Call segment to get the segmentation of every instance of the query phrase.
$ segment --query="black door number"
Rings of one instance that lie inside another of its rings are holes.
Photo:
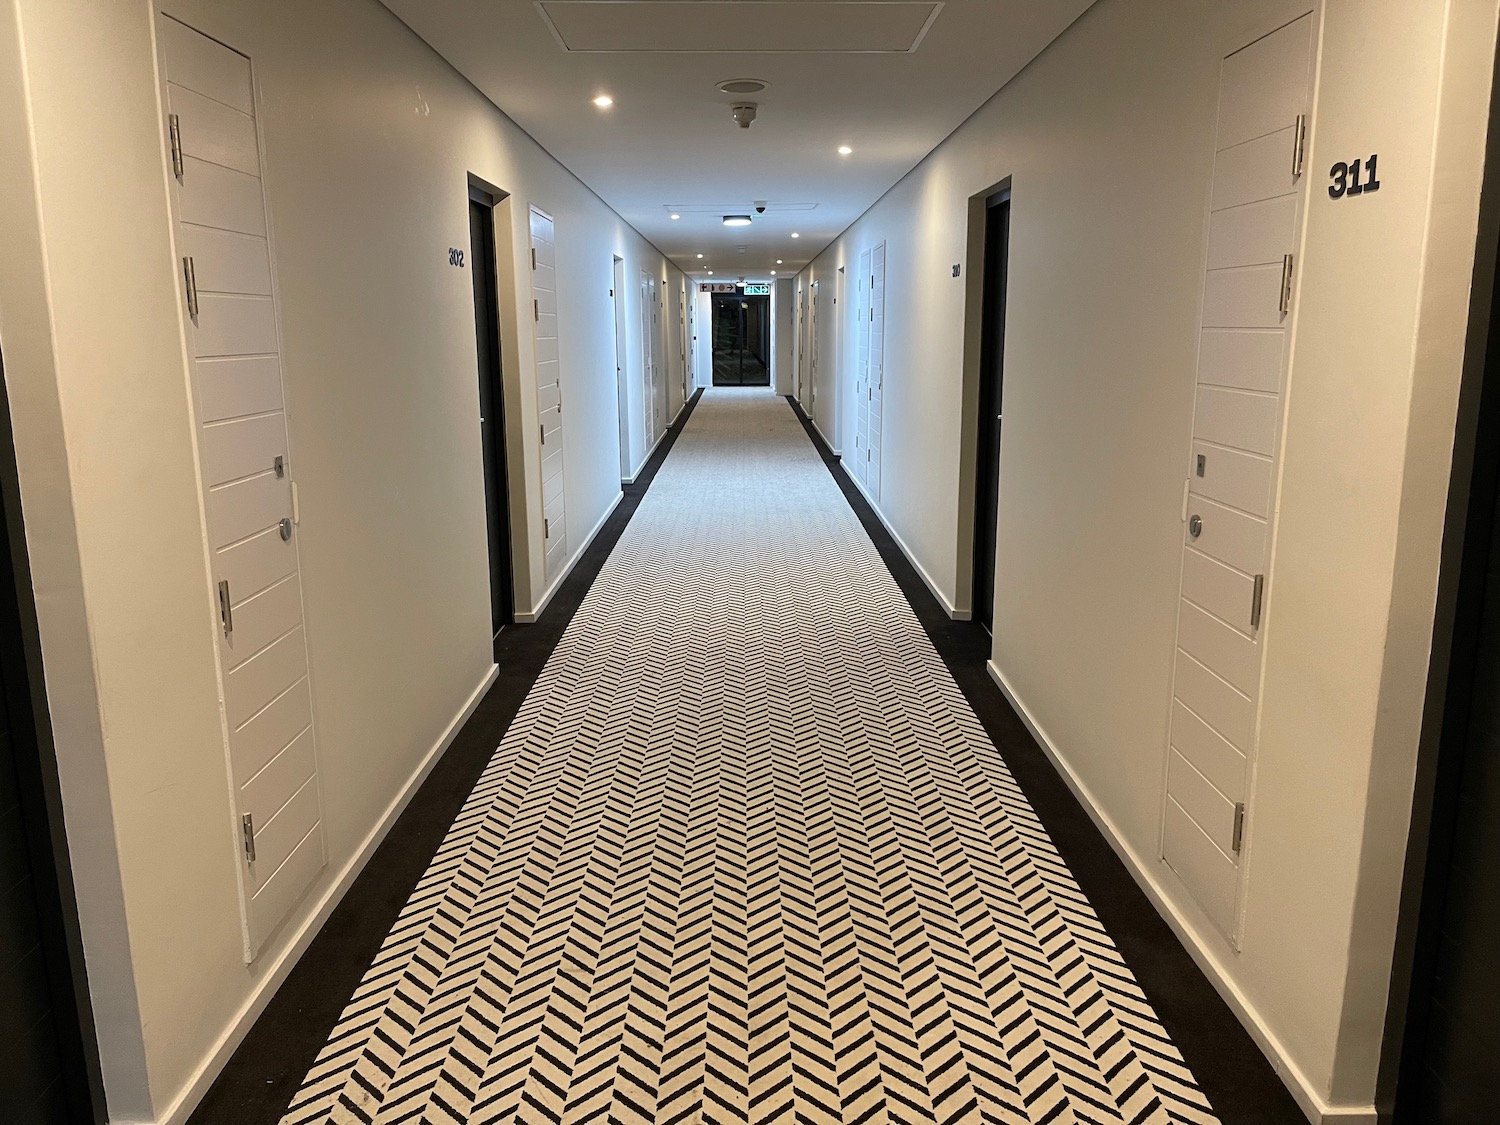
[[[1378,153],[1365,159],[1357,158],[1351,163],[1340,162],[1333,165],[1330,172],[1332,182],[1328,190],[1330,198],[1335,199],[1358,196],[1365,193],[1378,191],[1381,185],[1378,176]]]
[[[460,268],[464,268],[464,251],[456,248],[449,248],[449,259],[450,265]]]

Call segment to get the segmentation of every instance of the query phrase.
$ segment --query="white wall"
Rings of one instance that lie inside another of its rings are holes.
[[[220,740],[212,622],[169,213],[151,4],[143,0],[6,0],[0,8],[0,165],[0,337],[15,414],[23,493],[75,869],[112,1113],[116,1121],[179,1120],[387,813],[492,671],[471,278],[448,264],[447,247],[468,245],[466,177],[471,173],[511,194],[501,260],[506,394],[519,610],[544,600],[525,209],[534,202],[556,217],[569,538],[577,553],[620,496],[610,269],[613,255],[661,276],[672,312],[681,278],[656,251],[373,0],[167,0],[166,10],[253,58],[266,154],[265,181],[280,290],[293,462],[300,491],[302,569],[330,863],[309,897],[251,967],[242,965],[227,780]],[[679,348],[662,351],[668,372],[681,372]]]
[[[812,414],[814,423],[835,452],[842,454],[847,437],[854,432],[852,416],[845,425],[842,415],[844,409],[852,409],[854,373],[851,366],[855,349],[842,343],[853,338],[854,326],[850,306],[858,303],[850,299],[839,301],[840,268],[843,264],[840,244],[814,262],[805,273],[809,289],[809,323],[811,319],[812,282],[818,283],[821,303],[816,329],[817,340],[809,339],[810,348],[815,342],[820,349]],[[810,349],[807,363],[811,374],[812,354]]]
[[[968,606],[959,560],[968,531],[965,354],[966,282],[950,276],[956,261],[972,283],[982,264],[970,256],[969,200],[1010,177],[1013,194],[994,670],[1140,879],[1280,1067],[1311,1117],[1337,1110],[1368,1120],[1378,1054],[1436,575],[1495,37],[1496,1],[1327,0],[1319,9],[1322,47],[1309,161],[1310,210],[1301,257],[1277,539],[1265,628],[1264,722],[1250,828],[1244,950],[1233,951],[1156,857],[1195,352],[1220,57],[1315,5],[1284,1],[1103,0],[825,252],[801,278],[826,278],[880,240],[889,242],[882,516],[953,612]],[[1317,170],[1358,151],[1380,152],[1383,190],[1356,205],[1329,201]]]
[[[780,395],[793,394],[795,378],[795,318],[797,298],[794,279],[784,278],[775,281],[772,286],[771,308],[772,312],[771,340],[772,352],[772,382],[775,392]]]

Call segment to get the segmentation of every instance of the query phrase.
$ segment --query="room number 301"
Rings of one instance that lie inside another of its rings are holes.
[[[1337,162],[1330,169],[1331,184],[1328,190],[1330,198],[1335,200],[1378,191],[1381,185],[1378,176],[1378,153],[1365,159],[1357,158],[1351,163]]]

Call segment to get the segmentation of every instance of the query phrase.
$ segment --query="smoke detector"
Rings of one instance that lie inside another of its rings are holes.
[[[758,109],[756,103],[741,103],[732,107],[732,118],[741,129],[749,129],[752,123],[756,120]]]

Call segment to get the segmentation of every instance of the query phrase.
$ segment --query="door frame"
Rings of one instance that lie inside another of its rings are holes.
[[[1012,178],[1008,176],[968,198],[966,257],[961,269],[965,283],[965,303],[959,452],[956,575],[952,616],[955,620],[972,620],[974,609],[974,568],[977,531],[977,482],[983,350],[985,244],[989,201],[997,195],[1012,192]],[[1012,194],[1012,223],[1014,227],[1015,201]]]
[[[659,326],[654,315],[657,279],[649,270],[642,270],[640,275],[642,335],[643,406],[644,410],[643,423],[645,456],[649,457],[660,435],[655,432],[655,411],[657,403],[656,373],[659,363]]]
[[[620,447],[619,458],[621,481],[631,481],[632,472],[630,438],[628,338],[626,321],[627,309],[624,290],[626,277],[625,260],[616,254],[613,258],[611,285],[611,293],[614,322],[618,425]]]
[[[1375,1103],[1380,1125],[1420,1125],[1404,1099],[1416,1089],[1428,1014],[1427,983],[1434,971],[1447,882],[1445,876],[1452,840],[1439,826],[1450,824],[1458,797],[1480,635],[1480,617],[1496,499],[1500,486],[1500,263],[1500,60],[1497,56],[1489,110],[1487,142],[1470,298],[1423,714],[1419,736],[1411,812]]]
[[[60,773],[47,700],[40,635],[26,538],[13,426],[3,361],[0,355],[0,506],[4,520],[4,563],[11,579],[0,591],[7,612],[16,613],[16,634],[0,633],[0,662],[4,665],[14,753],[20,775],[20,794],[42,928],[41,940],[64,1069],[64,1094],[70,1116],[79,1121],[106,1122],[107,1108],[66,830]]]

